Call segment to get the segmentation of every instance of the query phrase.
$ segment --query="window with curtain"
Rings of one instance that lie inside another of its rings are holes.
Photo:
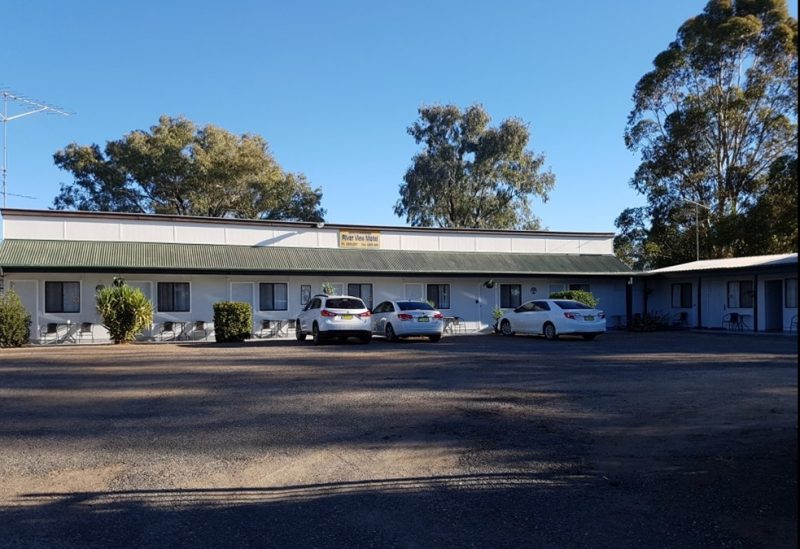
[[[368,308],[372,309],[373,299],[373,289],[372,284],[364,283],[352,283],[348,285],[348,295],[361,298],[365,303]]]
[[[500,304],[500,308],[515,308],[521,305],[521,285],[517,284],[500,284],[500,295],[501,293]]]
[[[434,307],[438,309],[450,309],[450,284],[427,284],[427,300],[433,303]]]
[[[189,283],[181,282],[158,282],[158,312],[188,312],[190,309],[190,287]]]
[[[692,308],[692,283],[677,283],[672,285],[672,308]]]
[[[729,281],[727,284],[727,306],[730,308],[753,308],[753,284],[752,280],[741,280],[739,281]]]
[[[790,278],[785,280],[785,307],[790,308],[797,308],[797,278]]]
[[[80,282],[55,282],[45,281],[45,313],[76,313],[80,312]]]
[[[259,283],[259,290],[260,297],[259,302],[259,310],[264,311],[274,311],[278,310],[282,311],[288,309],[288,284],[284,283]]]

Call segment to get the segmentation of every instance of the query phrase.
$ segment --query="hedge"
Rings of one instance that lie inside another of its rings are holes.
[[[30,337],[30,330],[31,318],[17,294],[12,289],[0,295],[0,347],[19,347],[28,342]]]
[[[550,294],[550,299],[564,299],[577,301],[593,308],[597,307],[599,300],[589,292],[581,290],[570,290],[566,291],[554,292]]]
[[[213,304],[214,314],[214,330],[216,342],[240,342],[250,337],[252,333],[253,316],[251,305],[243,302],[236,302],[224,301]]]

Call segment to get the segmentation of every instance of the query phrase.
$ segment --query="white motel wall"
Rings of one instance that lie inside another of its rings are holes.
[[[155,305],[154,327],[145,337],[158,337],[158,326],[169,321],[213,321],[213,304],[222,300],[246,301],[254,307],[254,331],[259,329],[262,319],[293,320],[304,305],[302,297],[322,292],[323,283],[333,284],[337,293],[358,293],[373,306],[386,299],[434,297],[445,316],[460,317],[469,332],[490,329],[493,309],[548,296],[551,291],[574,288],[588,289],[598,298],[612,325],[626,323],[626,288],[632,283],[631,272],[613,256],[613,233],[427,229],[197,218],[171,216],[4,209],[2,213],[4,241],[0,246],[0,265],[3,287],[16,290],[32,317],[32,339],[37,341],[48,323],[71,324],[74,331],[83,322],[91,322],[95,341],[108,340],[94,307],[96,288],[110,285],[117,275],[143,290]],[[280,260],[270,264],[261,253],[278,253]]]

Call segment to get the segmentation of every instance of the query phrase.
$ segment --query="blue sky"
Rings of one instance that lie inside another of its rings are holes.
[[[9,123],[9,192],[37,198],[9,197],[9,207],[47,208],[69,174],[54,167],[51,154],[71,142],[103,144],[132,130],[149,128],[161,114],[183,115],[201,124],[212,123],[237,133],[250,132],[265,136],[278,162],[287,170],[305,173],[313,185],[322,187],[328,222],[405,225],[392,211],[403,176],[417,147],[405,130],[416,118],[419,105],[436,103],[483,104],[496,123],[515,115],[530,124],[533,151],[544,154],[558,181],[548,203],[534,206],[545,227],[552,230],[614,231],[613,221],[623,208],[644,203],[627,184],[638,162],[636,156],[625,148],[622,137],[635,83],[651,67],[652,59],[673,40],[680,23],[703,10],[703,0],[662,0],[471,2],[204,2],[82,2],[70,3],[12,0],[3,8],[3,45],[0,49],[0,86],[77,112],[70,118],[36,115]]]

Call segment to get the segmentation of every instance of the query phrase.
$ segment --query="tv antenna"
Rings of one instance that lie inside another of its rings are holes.
[[[2,177],[3,207],[7,207],[8,148],[7,145],[7,126],[10,121],[34,114],[43,112],[47,114],[55,114],[65,116],[69,116],[73,114],[55,106],[28,98],[20,94],[14,93],[8,90],[0,89],[0,95],[2,98],[2,112],[0,115],[0,122],[3,126],[3,154]],[[8,109],[9,103],[16,105],[22,111],[11,115],[8,114]]]

